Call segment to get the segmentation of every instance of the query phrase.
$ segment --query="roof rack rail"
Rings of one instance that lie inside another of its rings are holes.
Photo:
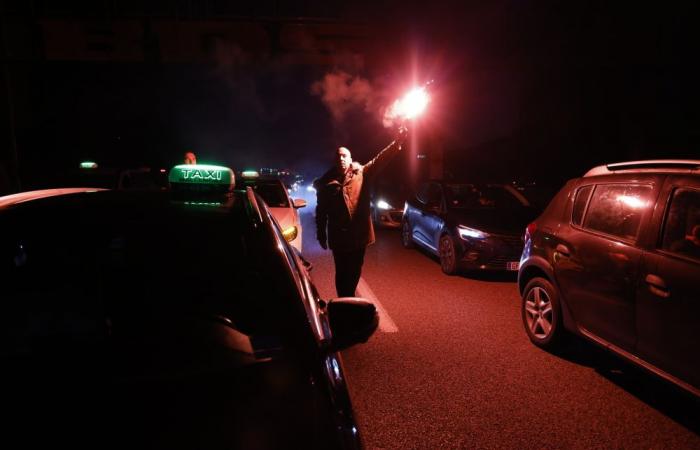
[[[654,171],[663,170],[661,171],[693,172],[700,171],[700,160],[642,160],[638,161],[634,161],[614,163],[597,166],[584,173],[584,177],[609,174],[620,171],[631,170]]]

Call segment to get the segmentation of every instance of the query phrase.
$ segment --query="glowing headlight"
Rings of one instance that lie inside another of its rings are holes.
[[[298,230],[296,226],[292,226],[282,231],[282,234],[285,239],[287,242],[291,242],[296,238],[298,234]]]
[[[387,210],[392,209],[392,206],[385,201],[383,200],[379,200],[377,203],[377,208],[384,210]]]
[[[472,238],[479,239],[483,239],[489,236],[489,234],[479,230],[461,225],[458,226],[458,231],[462,239]]]
[[[312,186],[314,185],[308,185],[306,189],[309,192],[316,192],[316,189]]]

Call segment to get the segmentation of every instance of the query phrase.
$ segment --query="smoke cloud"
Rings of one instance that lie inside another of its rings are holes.
[[[311,93],[319,97],[330,112],[334,120],[338,122],[342,121],[347,113],[354,109],[361,109],[369,113],[373,112],[376,107],[375,93],[371,84],[368,80],[358,76],[353,76],[341,70],[337,70],[333,72],[326,74],[323,79],[313,83],[311,87]]]

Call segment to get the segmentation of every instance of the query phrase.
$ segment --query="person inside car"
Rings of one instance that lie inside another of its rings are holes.
[[[192,151],[188,151],[184,153],[183,163],[189,165],[193,165],[197,164],[196,156]]]
[[[683,239],[676,242],[671,246],[671,250],[678,253],[698,259],[700,259],[700,224],[697,224],[691,227],[690,233],[686,234]]]

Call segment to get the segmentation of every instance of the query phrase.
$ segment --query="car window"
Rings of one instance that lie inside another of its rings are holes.
[[[700,260],[700,191],[686,188],[679,188],[674,191],[667,213],[665,220],[662,242],[662,249],[688,257]]]
[[[452,184],[445,185],[446,199],[450,208],[466,208],[470,209],[477,208],[517,208],[527,206],[511,192],[503,186],[495,185]]]
[[[419,188],[417,192],[416,197],[421,203],[427,203],[429,195],[428,196],[429,184],[427,183],[423,183]]]
[[[582,223],[585,208],[592,190],[593,186],[584,186],[577,191],[572,214],[572,223],[575,225],[580,226]]]
[[[592,195],[584,220],[584,228],[630,240],[636,238],[640,226],[642,215],[649,206],[652,189],[651,186],[645,185],[610,184],[596,186]]]
[[[266,183],[254,183],[252,186],[256,193],[262,197],[266,204],[270,207],[290,207],[290,205],[287,194],[284,187],[281,183],[272,183],[270,182]]]
[[[536,185],[527,185],[523,186],[515,185],[514,188],[524,196],[533,208],[539,211],[543,211],[547,206],[555,195],[560,190],[561,186],[543,185]]]
[[[440,185],[436,183],[431,183],[428,188],[427,197],[427,203],[430,205],[439,205],[441,201],[441,197],[442,191]]]

